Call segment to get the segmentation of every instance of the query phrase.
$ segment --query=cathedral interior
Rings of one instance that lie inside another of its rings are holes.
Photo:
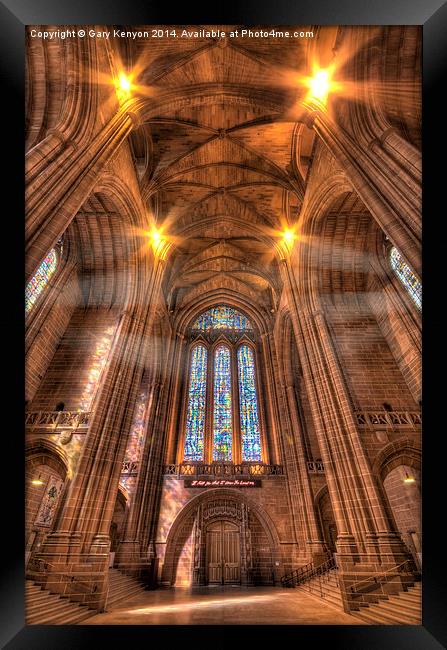
[[[213,624],[217,623],[420,624],[422,545],[420,506],[421,429],[421,28],[417,27],[277,27],[245,33],[235,26],[165,27],[88,26],[83,39],[70,27],[27,27],[26,52],[26,450],[26,619],[28,624]]]

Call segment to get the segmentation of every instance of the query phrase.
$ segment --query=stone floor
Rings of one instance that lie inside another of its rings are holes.
[[[226,624],[235,625],[361,625],[360,621],[350,615],[338,610],[313,596],[301,593],[293,589],[253,587],[210,587],[192,589],[163,589],[145,592],[133,597],[120,606],[103,614],[98,614],[80,623],[84,625],[220,625]]]

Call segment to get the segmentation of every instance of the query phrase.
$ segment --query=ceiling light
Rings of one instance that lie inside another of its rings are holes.
[[[289,244],[293,243],[293,242],[296,237],[294,231],[290,229],[286,229],[283,233],[283,238],[286,243]]]
[[[329,69],[318,69],[315,73],[313,77],[308,80],[308,84],[310,89],[310,93],[309,94],[311,99],[314,99],[324,104],[331,89],[331,77]]]
[[[117,94],[120,101],[123,101],[129,97],[131,93],[132,87],[131,79],[125,73],[121,72],[118,78],[115,82],[115,85],[117,89]]]

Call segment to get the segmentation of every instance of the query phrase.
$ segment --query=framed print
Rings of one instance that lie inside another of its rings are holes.
[[[343,647],[441,647],[446,637],[441,607],[442,543],[438,531],[442,473],[438,445],[442,382],[432,380],[441,356],[439,306],[443,237],[436,192],[443,186],[432,154],[440,145],[446,7],[439,2],[352,8],[346,3],[236,7],[203,17],[158,7],[39,5],[10,1],[2,5],[4,104],[14,114],[3,123],[13,142],[4,149],[16,186],[4,183],[14,206],[5,283],[10,316],[4,340],[19,339],[14,368],[5,412],[25,415],[23,443],[8,447],[5,530],[10,542],[6,554],[4,647],[72,647],[141,635],[158,641],[175,636],[192,643],[217,631],[219,644],[257,637],[328,641]],[[9,279],[24,277],[24,290]]]

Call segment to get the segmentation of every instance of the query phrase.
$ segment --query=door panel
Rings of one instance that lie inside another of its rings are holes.
[[[207,553],[208,583],[213,584],[240,583],[240,535],[238,527],[236,525],[226,521],[218,521],[208,526],[207,533]]]
[[[208,579],[209,583],[222,583],[222,567],[221,563],[222,551],[222,540],[220,531],[211,530],[207,532],[208,571]]]

